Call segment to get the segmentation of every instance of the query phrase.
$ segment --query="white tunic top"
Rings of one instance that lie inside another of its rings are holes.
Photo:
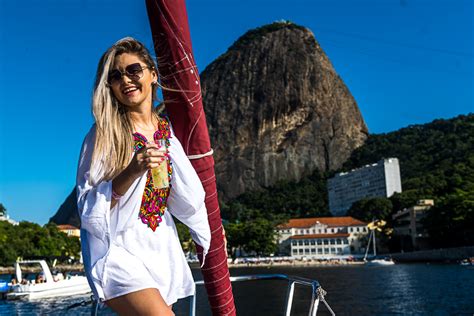
[[[157,288],[167,304],[171,305],[179,299],[196,293],[191,272],[183,253],[171,214],[189,227],[193,238],[204,249],[203,254],[207,254],[211,237],[205,204],[204,205],[205,192],[197,175],[178,140],[171,131],[169,154],[173,167],[170,193],[166,210],[161,222],[155,232],[142,223],[138,215],[147,178],[147,173],[135,180],[129,189],[111,210],[112,181],[104,181],[95,186],[90,183],[90,174],[98,174],[102,171],[91,171],[90,168],[95,139],[95,126],[93,126],[85,138],[81,152],[77,175],[77,190],[78,208],[81,219],[81,241],[84,264],[87,277],[96,298],[102,301],[147,288]]]

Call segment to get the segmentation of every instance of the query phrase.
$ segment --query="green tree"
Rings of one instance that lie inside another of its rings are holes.
[[[64,233],[60,232],[55,224],[50,223],[42,227],[37,224],[24,221],[15,226],[5,221],[0,222],[0,265],[12,265],[18,257],[28,258],[31,257],[42,257],[46,258],[57,257],[65,261],[72,257],[79,258],[81,248],[79,238],[75,237],[69,237]]]
[[[178,234],[179,239],[182,247],[185,252],[190,251],[195,253],[196,249],[190,233],[189,228],[178,220],[174,219]]]
[[[317,171],[310,175],[302,179],[298,182],[288,181],[279,181],[275,185],[255,191],[249,191],[226,203],[221,203],[222,218],[232,222],[238,220],[243,216],[241,213],[248,213],[248,209],[257,210],[261,213],[259,216],[271,221],[283,221],[291,217],[305,217],[330,216],[328,208],[326,182],[326,176]]]
[[[409,190],[407,190],[400,193],[396,193],[389,198],[389,199],[392,203],[392,207],[393,211],[394,212],[408,208],[413,206],[416,205],[417,201],[421,199],[427,198],[429,197],[425,196],[417,190],[413,189]]]
[[[245,243],[244,236],[244,223],[235,223],[229,222],[224,225],[225,229],[227,242],[227,249],[232,258],[236,258],[236,249],[242,250]]]
[[[242,249],[249,253],[255,252],[258,255],[269,255],[274,253],[277,249],[275,236],[274,223],[263,218],[257,218],[255,219],[237,223],[229,223],[225,225],[227,240],[229,249],[233,250],[232,255],[234,258],[236,249]]]
[[[370,222],[374,219],[378,219],[387,220],[391,214],[393,206],[391,201],[386,198],[366,198],[358,201],[352,204],[351,208],[348,210],[347,215],[351,216],[358,219],[366,222]]]
[[[433,246],[438,247],[469,246],[474,244],[474,195],[467,193],[469,192],[459,191],[454,194],[451,194],[442,198],[436,202],[435,206],[430,209],[424,221],[424,225],[428,232]]]
[[[257,219],[250,221],[244,223],[243,231],[244,245],[244,250],[247,252],[254,252],[260,255],[269,255],[274,253],[277,248],[276,243],[274,226],[272,222],[267,220],[263,218],[257,218]]]

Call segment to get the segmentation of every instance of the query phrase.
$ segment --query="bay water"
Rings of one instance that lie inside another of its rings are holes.
[[[392,266],[371,267],[362,265],[289,267],[287,266],[231,268],[231,276],[262,274],[283,274],[316,279],[327,293],[326,300],[337,315],[474,315],[474,266],[464,266],[453,264],[397,264]],[[279,280],[234,282],[233,289],[238,315],[283,315],[287,288],[287,281]],[[0,300],[0,315],[90,315],[91,305],[71,307],[90,300],[88,295],[26,302]],[[292,311],[292,315],[308,315],[311,296],[310,287],[296,286]],[[197,286],[197,316],[210,315],[210,309],[208,304],[204,286]],[[174,305],[174,310],[177,316],[189,315],[189,299],[183,299]],[[324,305],[320,303],[318,315],[330,315]],[[112,311],[103,308],[98,315],[115,315]],[[196,280],[202,279],[199,269],[192,269]]]

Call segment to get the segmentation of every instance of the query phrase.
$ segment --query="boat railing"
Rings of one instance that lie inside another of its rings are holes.
[[[334,316],[335,314],[325,299],[326,291],[322,289],[318,281],[310,279],[294,276],[290,276],[283,274],[260,274],[256,275],[247,275],[230,277],[230,282],[256,281],[273,280],[285,280],[288,282],[285,306],[285,316],[290,316],[292,307],[295,287],[296,284],[311,287],[312,293],[310,304],[309,316],[314,316],[317,314],[319,303],[322,302],[326,307],[330,313],[330,314]],[[196,295],[191,297],[190,304],[190,316],[196,316]],[[97,316],[99,305],[96,300],[92,300],[92,309],[91,316]],[[195,281],[196,286],[204,285],[204,281],[200,280],[201,281]]]
[[[290,316],[293,302],[295,285],[297,284],[311,287],[312,291],[312,296],[310,305],[309,316],[316,316],[318,308],[320,301],[324,304],[330,313],[334,316],[335,314],[325,299],[326,291],[324,291],[317,280],[310,279],[294,276],[290,276],[283,274],[258,274],[256,275],[249,275],[230,277],[230,282],[256,281],[265,280],[285,280],[288,282],[285,306],[285,316]],[[191,298],[190,305],[190,316],[196,316],[196,294]],[[200,280],[195,282],[196,285],[205,285],[204,281]]]

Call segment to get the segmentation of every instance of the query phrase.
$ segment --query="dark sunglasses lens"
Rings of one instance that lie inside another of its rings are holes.
[[[122,75],[120,74],[122,73],[118,70],[113,70],[109,73],[108,78],[108,83],[111,84],[115,82],[120,80]]]
[[[138,63],[136,63],[134,64],[128,65],[125,69],[126,72],[132,76],[137,77],[141,77],[141,76],[143,72],[142,66]]]

